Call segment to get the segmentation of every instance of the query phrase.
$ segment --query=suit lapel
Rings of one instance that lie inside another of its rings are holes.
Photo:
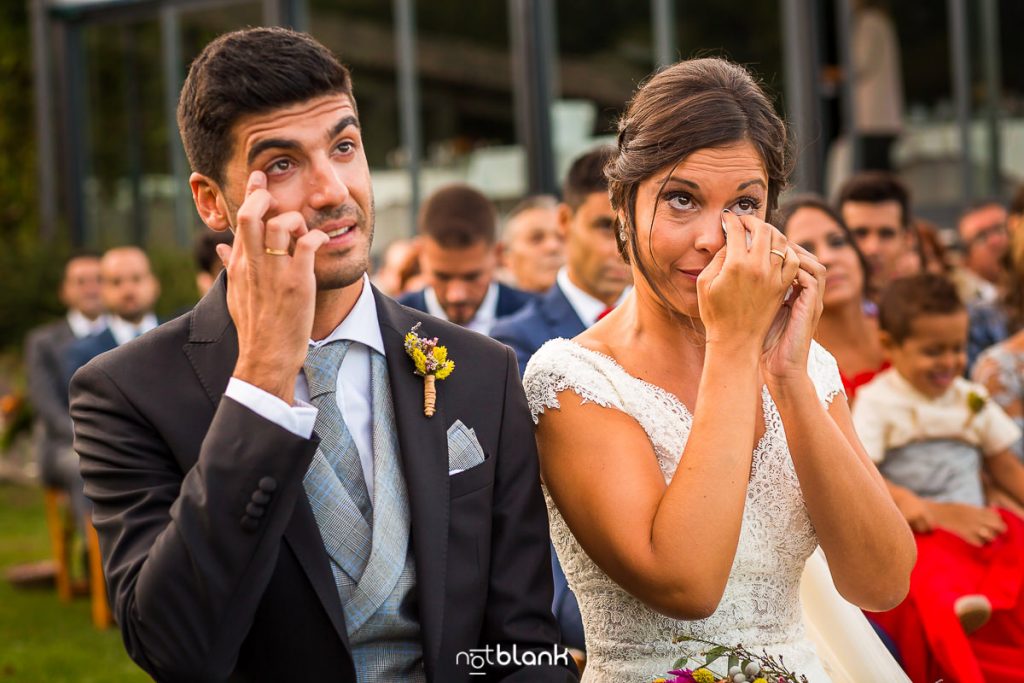
[[[552,339],[559,337],[570,339],[584,332],[586,327],[557,283],[544,296],[541,302],[540,309],[545,320],[550,327]]]
[[[237,332],[231,320],[226,304],[226,276],[222,273],[210,291],[194,308],[191,314],[188,342],[184,345],[184,351],[213,406],[218,405],[226,388],[238,356],[238,345]]]
[[[237,332],[231,320],[226,303],[226,275],[222,272],[214,286],[192,311],[189,339],[183,349],[211,402],[209,421],[223,396],[238,356]],[[350,650],[341,602],[330,567],[328,555],[305,493],[296,500],[291,519],[285,531],[285,538],[313,586],[345,648]]]
[[[436,415],[428,419],[423,412],[423,380],[412,372],[412,361],[407,357],[404,348],[404,336],[419,319],[409,314],[398,304],[374,289],[374,293],[386,356],[403,470],[409,501],[411,521],[411,533],[416,566],[421,625],[423,632],[425,664],[428,674],[435,670],[441,643],[445,599],[446,563],[449,523],[449,505],[446,419],[444,413],[444,389],[437,391]],[[424,324],[423,336],[433,335],[429,321]]]

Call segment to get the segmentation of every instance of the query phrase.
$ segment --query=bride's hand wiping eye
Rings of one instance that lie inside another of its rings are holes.
[[[801,380],[807,378],[807,366],[810,344],[822,311],[826,269],[813,255],[799,245],[791,244],[789,248],[798,261],[799,265],[792,291],[779,311],[765,340],[764,352],[762,356],[762,367],[766,381],[770,384]]]
[[[709,344],[755,344],[759,354],[787,289],[794,278],[799,267],[797,256],[787,245],[785,237],[770,225],[752,215],[742,216],[729,212],[723,214],[722,222],[727,234],[726,244],[712,259],[698,278],[698,306]]]

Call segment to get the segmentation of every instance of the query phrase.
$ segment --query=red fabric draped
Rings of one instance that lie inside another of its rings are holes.
[[[943,530],[916,535],[918,554],[908,597],[894,610],[868,615],[891,636],[898,646],[908,675],[914,683],[933,683],[941,679],[946,683],[981,683],[985,682],[1024,683],[1024,532],[1024,521],[1008,511],[1000,510],[1008,531],[982,548],[972,546],[953,534]],[[953,609],[954,600],[966,594],[982,594],[989,598],[993,607],[992,619],[969,637],[965,634]]]

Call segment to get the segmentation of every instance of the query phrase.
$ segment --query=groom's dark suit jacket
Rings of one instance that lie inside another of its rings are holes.
[[[356,681],[343,613],[321,536],[301,484],[318,440],[299,438],[223,395],[237,358],[237,333],[226,308],[224,276],[191,313],[93,360],[73,377],[71,408],[87,495],[94,503],[109,591],[129,655],[158,680],[203,681]],[[443,683],[477,680],[458,652],[500,643],[550,652],[559,635],[550,610],[552,594],[546,513],[541,494],[532,425],[512,351],[489,339],[402,306],[374,291],[394,400],[402,463],[410,502],[424,662],[429,681]],[[403,348],[403,336],[417,322],[423,322],[422,335],[438,336],[457,365],[454,374],[437,385],[437,414],[424,417],[423,386]],[[473,429],[487,457],[483,464],[449,477],[447,429],[457,418]],[[575,681],[574,668],[493,669],[484,680]]]

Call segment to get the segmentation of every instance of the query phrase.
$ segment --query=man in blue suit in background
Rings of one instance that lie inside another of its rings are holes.
[[[586,153],[573,162],[563,186],[563,201],[559,208],[559,223],[565,236],[566,263],[557,274],[556,283],[549,291],[516,313],[497,322],[491,332],[492,337],[512,347],[516,352],[521,375],[532,355],[547,341],[559,337],[571,339],[595,323],[623,299],[631,283],[631,272],[618,253],[615,237],[615,215],[611,206],[603,169],[612,151],[611,147],[601,147]],[[554,553],[552,553],[554,588],[553,611],[559,623],[564,645],[585,653],[584,633],[578,605]]]
[[[95,356],[115,348],[155,328],[159,323],[152,310],[160,294],[159,283],[151,270],[149,259],[144,251],[134,246],[112,248],[103,254],[100,266],[101,292],[104,304],[108,312],[106,329],[99,333],[79,340],[68,347],[65,356],[65,387],[69,384],[71,375]]]
[[[611,151],[610,147],[601,147],[586,153],[573,161],[563,187],[563,201],[559,208],[559,223],[566,239],[566,264],[558,273],[555,284],[548,292],[513,315],[498,321],[491,331],[491,336],[513,348],[517,355],[521,374],[532,355],[547,341],[558,337],[571,339],[592,325],[621,300],[631,283],[631,272],[618,253],[615,238],[615,215],[611,207],[603,169]]]
[[[497,215],[493,204],[479,191],[465,184],[452,184],[440,189],[426,199],[420,211],[418,228],[421,236],[420,264],[428,286],[422,290],[403,295],[398,301],[407,306],[487,335],[498,318],[512,314],[532,300],[535,296],[497,282],[494,276],[499,260],[499,246],[497,242]]]

